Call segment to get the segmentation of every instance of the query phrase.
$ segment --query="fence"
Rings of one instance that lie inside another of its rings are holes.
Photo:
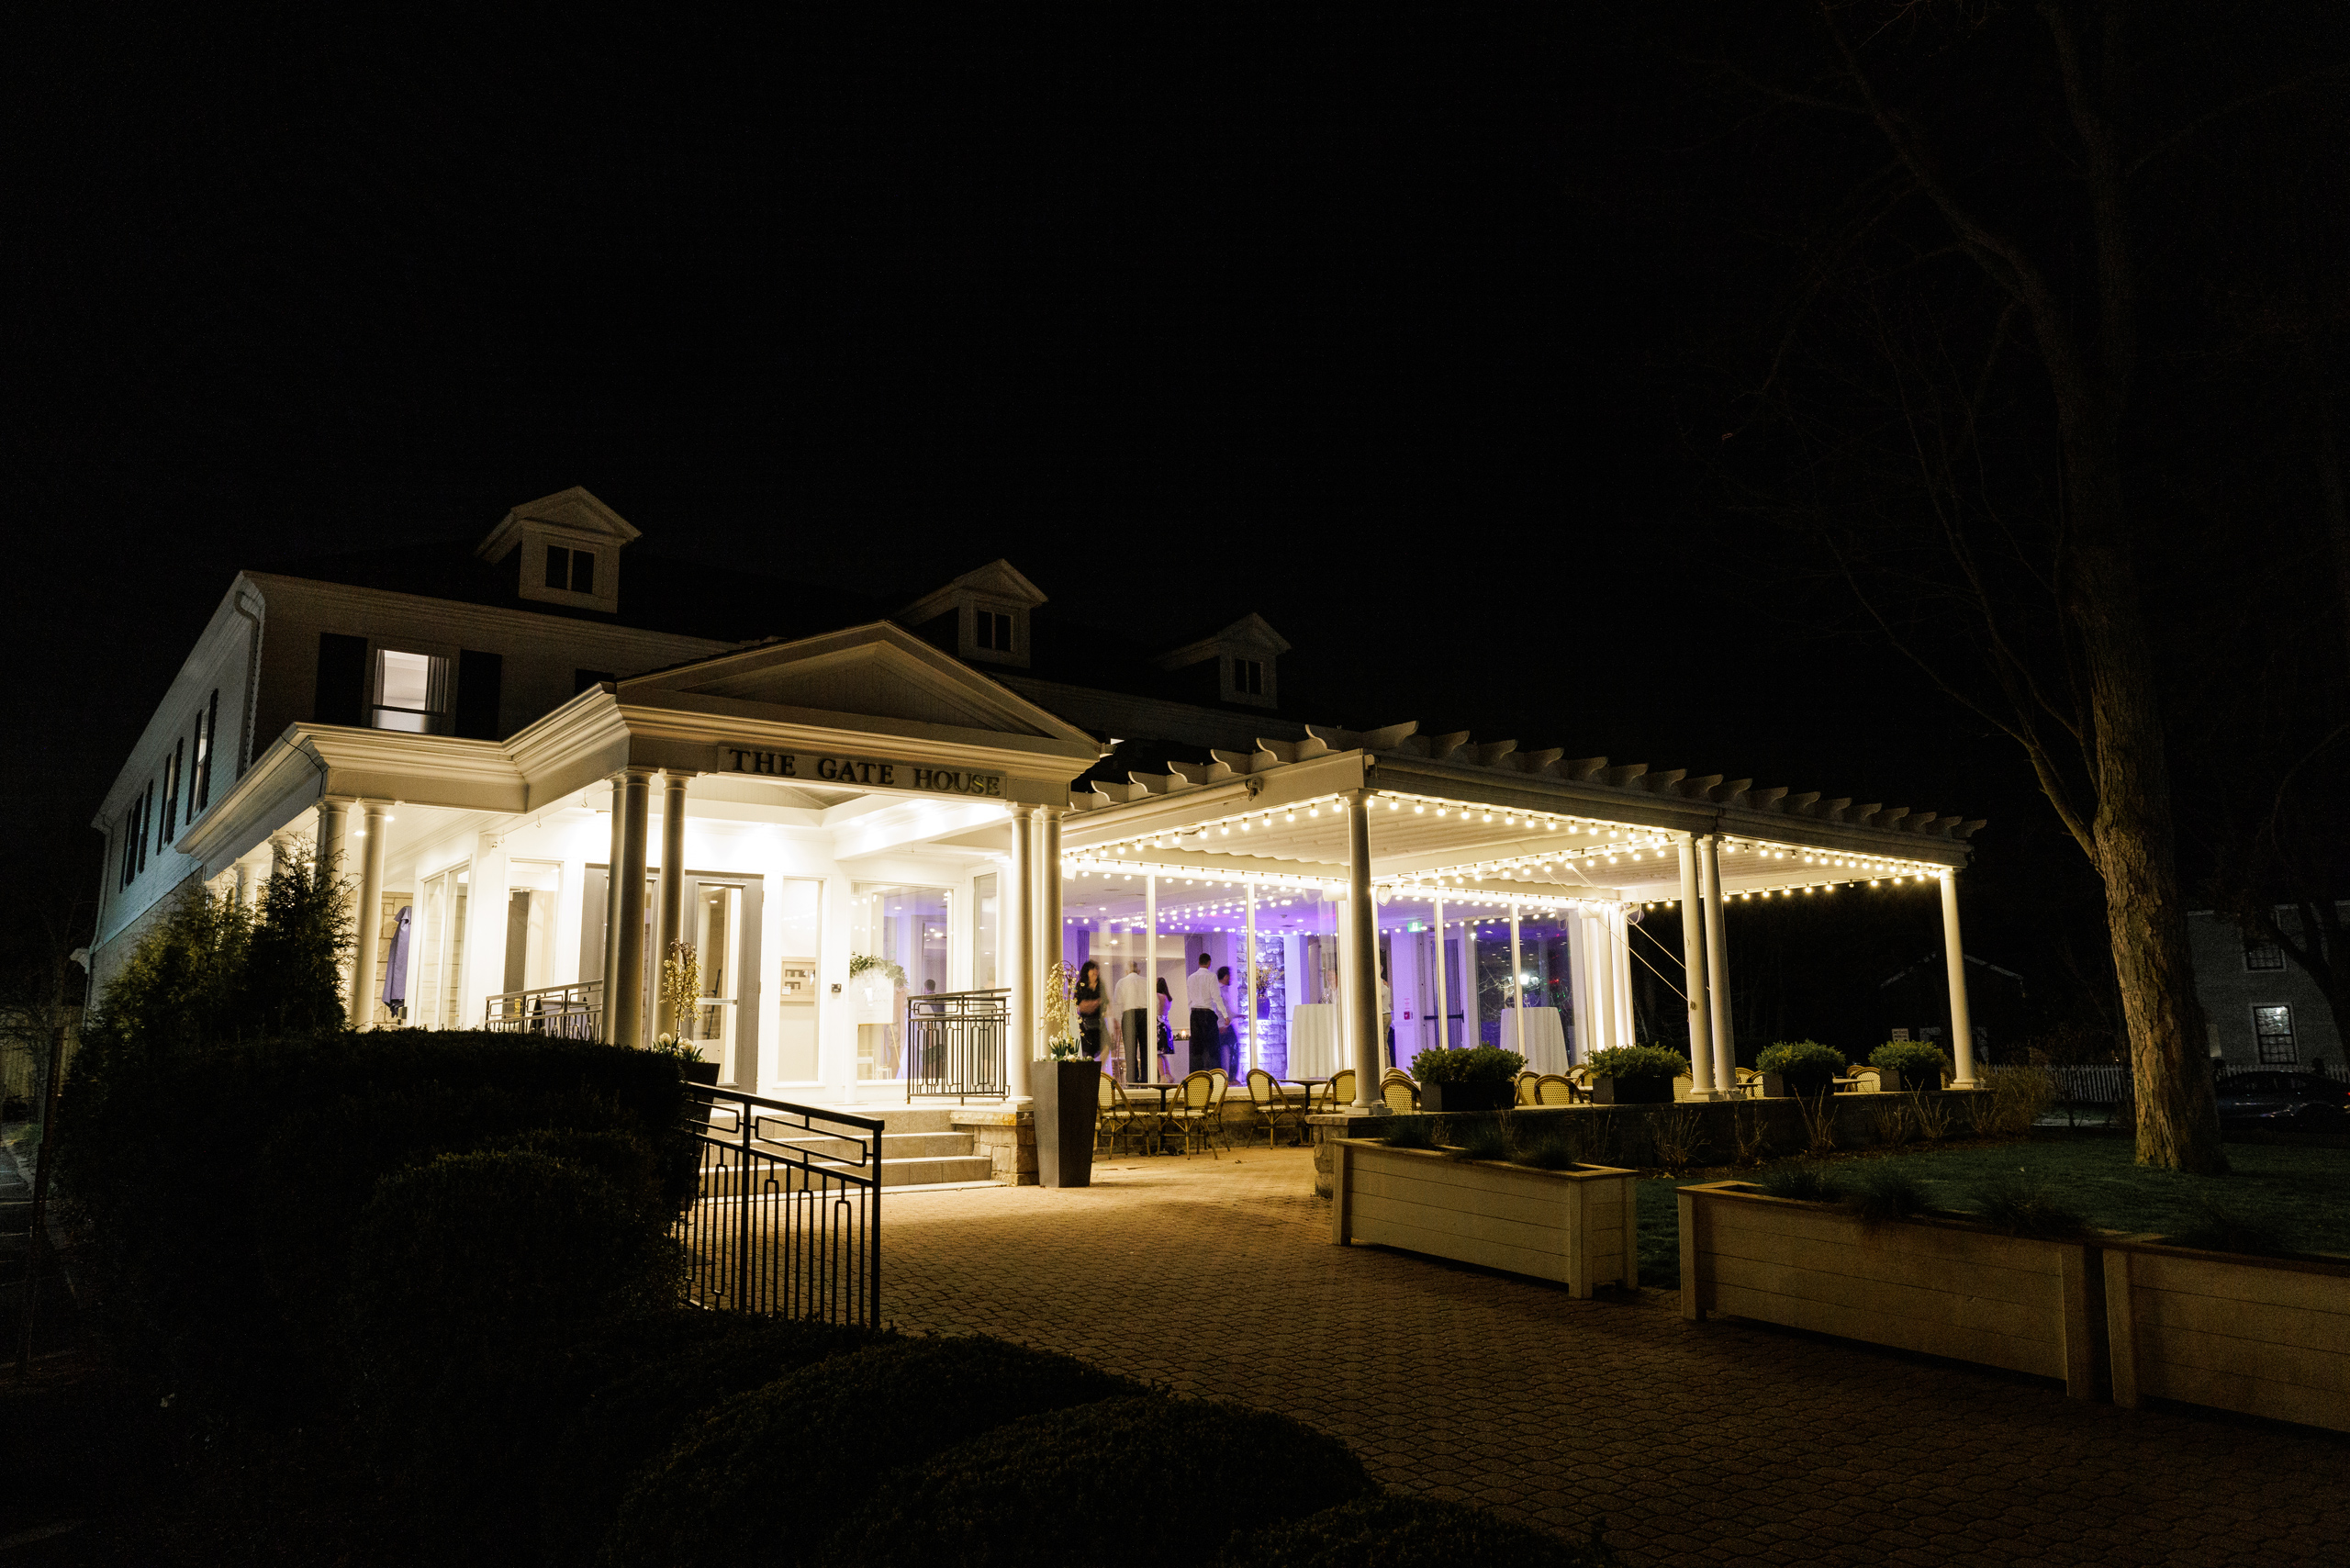
[[[2059,1101],[2066,1103],[2109,1105],[2117,1104],[2130,1093],[2132,1082],[2132,1069],[2127,1063],[2096,1063],[2053,1065],[2043,1069],[2055,1082]],[[2304,1067],[2271,1069],[2242,1068],[2224,1070],[2234,1071],[2287,1070],[2307,1073],[2311,1070]],[[2323,1075],[2337,1081],[2350,1081],[2343,1070],[2326,1069]],[[1994,1065],[1988,1070],[1995,1074],[2016,1064]]]
[[[711,1309],[880,1327],[880,1122],[690,1083],[686,1114],[699,1153],[699,1195],[673,1232],[686,1252],[688,1302]]]
[[[907,1001],[905,1081],[908,1101],[920,1096],[1002,1099],[1009,1092],[1004,1052],[1009,1033],[1009,991],[1002,990],[912,995]]]
[[[492,995],[486,999],[485,1029],[491,1032],[533,1033],[558,1038],[593,1042],[600,1038],[602,982],[599,980],[570,985],[554,986]]]

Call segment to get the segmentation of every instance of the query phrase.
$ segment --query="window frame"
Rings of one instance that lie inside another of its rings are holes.
[[[2289,1003],[2252,1004],[2251,1012],[2256,1062],[2262,1068],[2290,1068],[2298,1066],[2297,1033],[2293,1025],[2292,1008]],[[2281,1031],[2263,1029],[2264,1014],[2281,1014],[2284,1025]],[[2273,1056],[2271,1042],[2282,1040],[2283,1056]]]
[[[452,734],[458,703],[459,649],[454,645],[423,641],[395,643],[371,638],[368,646],[367,685],[364,715],[366,728],[394,734]],[[427,672],[427,703],[432,701],[434,676],[438,676],[441,707],[414,710],[390,706],[382,701],[386,654],[425,657],[432,662]],[[421,713],[427,722],[422,731],[406,730],[377,722],[379,712]]]

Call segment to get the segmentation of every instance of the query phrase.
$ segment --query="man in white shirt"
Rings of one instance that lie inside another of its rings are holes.
[[[1150,1037],[1151,987],[1143,974],[1140,961],[1131,962],[1128,972],[1119,980],[1113,991],[1113,1006],[1122,1021],[1129,1073],[1127,1082],[1149,1081],[1147,1049]]]
[[[1201,1071],[1216,1065],[1221,1024],[1228,1015],[1228,1010],[1212,970],[1212,957],[1204,952],[1200,955],[1197,967],[1187,979],[1187,994],[1191,1012],[1190,1071]]]

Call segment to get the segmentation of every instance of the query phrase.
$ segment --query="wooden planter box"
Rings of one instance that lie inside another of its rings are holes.
[[[2063,1380],[2071,1397],[2094,1398],[2102,1325],[2093,1308],[2092,1283],[2098,1243],[2012,1237],[1964,1222],[1925,1218],[1871,1225],[1831,1205],[1769,1197],[1733,1182],[1679,1188],[1683,1316],[1695,1320],[1715,1312]]]
[[[1515,1101],[1516,1088],[1515,1083],[1505,1081],[1499,1083],[1426,1083],[1421,1086],[1420,1110],[1430,1114],[1494,1112],[1510,1108]]]
[[[1565,1283],[1582,1299],[1602,1285],[1638,1286],[1638,1258],[1634,1170],[1593,1167],[1554,1172],[1495,1161],[1466,1161],[1439,1151],[1394,1148],[1378,1141],[1348,1138],[1332,1142],[1333,1241],[1379,1244]]]
[[[2161,1397],[2350,1432],[2350,1262],[2286,1260],[2196,1250],[2135,1238],[2105,1248],[2103,1263],[2113,1399],[2118,1406],[2135,1406],[2143,1396]]]

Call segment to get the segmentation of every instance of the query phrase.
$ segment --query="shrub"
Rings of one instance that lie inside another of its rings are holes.
[[[106,1326],[133,1361],[184,1396],[183,1404],[233,1403],[253,1413],[298,1405],[319,1390],[304,1376],[339,1339],[350,1236],[382,1175],[536,1127],[626,1132],[653,1148],[665,1204],[682,1204],[694,1190],[696,1148],[682,1126],[683,1092],[674,1066],[638,1050],[506,1035],[388,1031],[221,1045],[160,1057],[135,1072],[69,1080],[58,1148],[60,1190],[81,1208],[94,1238],[87,1258],[102,1282]],[[289,1365],[288,1341],[312,1354]]]
[[[2057,1099],[2055,1078],[2043,1067],[2019,1064],[2000,1067],[1989,1074],[1989,1097],[1975,1096],[1969,1109],[1977,1133],[1986,1136],[2023,1137]]]
[[[2063,1200],[2045,1181],[2019,1172],[2016,1176],[2002,1176],[1976,1184],[1969,1193],[1976,1212],[1983,1220],[2016,1235],[2062,1238],[2081,1234],[2088,1228],[2083,1216]]]
[[[1799,1080],[1824,1080],[1842,1071],[1848,1064],[1843,1053],[1818,1041],[1776,1042],[1757,1055],[1756,1069],[1761,1073]]]
[[[1656,1078],[1669,1079],[1690,1072],[1688,1058],[1659,1046],[1621,1046],[1596,1050],[1589,1058],[1590,1075],[1595,1078],[1628,1079]]]
[[[1472,1506],[1390,1493],[1348,1503],[1291,1523],[1276,1525],[1230,1541],[1218,1560],[1219,1568],[1453,1568],[1463,1563],[1483,1568],[1612,1568],[1619,1560],[1604,1540],[1605,1521],[1595,1523],[1585,1544],[1581,1546]]]
[[[1764,1171],[1758,1178],[1756,1184],[1766,1195],[1791,1200],[1830,1203],[1841,1201],[1846,1194],[1842,1183],[1832,1171],[1814,1164],[1780,1165]]]
[[[1922,1042],[1893,1041],[1875,1047],[1870,1055],[1870,1065],[1884,1070],[1901,1073],[1906,1083],[1925,1084],[1930,1080],[1939,1081],[1950,1069],[1938,1047]]]
[[[1342,1442],[1282,1416],[1232,1404],[1151,1397],[1113,1400],[1013,1422],[948,1450],[874,1495],[834,1535],[822,1561],[844,1568],[880,1563],[952,1563],[972,1568],[996,1564],[1080,1568],[1113,1562],[1144,1568],[1208,1562],[1231,1536],[1360,1497],[1373,1490],[1360,1462]]]
[[[1433,1047],[1421,1050],[1413,1057],[1413,1076],[1423,1084],[1483,1084],[1508,1082],[1526,1069],[1525,1058],[1519,1053],[1486,1045],[1465,1049]]]
[[[628,1314],[674,1301],[677,1282],[676,1247],[638,1205],[590,1170],[541,1153],[509,1151],[445,1156],[383,1179],[352,1241],[350,1312],[356,1403],[381,1451],[412,1483],[428,1527],[440,1523],[478,1548],[522,1529],[550,1387],[560,1383],[566,1350]]]
[[[1520,1146],[1514,1157],[1516,1162],[1539,1170],[1559,1170],[1573,1169],[1580,1163],[1576,1141],[1563,1133],[1551,1133],[1528,1140]]]
[[[1458,1159],[1472,1160],[1509,1160],[1513,1152],[1511,1140],[1505,1130],[1496,1123],[1482,1122],[1469,1125],[1459,1135],[1460,1141],[1452,1150]]]
[[[730,1568],[752,1561],[780,1565],[811,1560],[822,1540],[899,1466],[912,1465],[1011,1420],[1147,1392],[1138,1384],[1061,1356],[975,1337],[898,1342],[822,1361],[716,1407],[695,1431],[640,1475],[622,1501],[605,1558],[613,1568]]]
[[[1875,1224],[1908,1218],[1930,1209],[1927,1191],[1907,1171],[1896,1166],[1879,1163],[1867,1166],[1854,1173],[1846,1202],[1861,1218]]]
[[[1381,1139],[1390,1147],[1411,1149],[1429,1149],[1437,1147],[1434,1126],[1426,1117],[1414,1115],[1404,1115],[1392,1118]]]
[[[2245,1214],[2207,1193],[2194,1194],[2190,1200],[2197,1217],[2188,1228],[2166,1238],[2177,1245],[2210,1250],[2272,1256],[2291,1256],[2295,1252],[2282,1231],[2267,1219]]]
[[[674,1323],[672,1342],[635,1367],[612,1369],[622,1374],[590,1394],[547,1455],[539,1487],[541,1539],[551,1568],[594,1562],[632,1478],[662,1455],[683,1435],[695,1417],[723,1402],[822,1360],[867,1348],[889,1335],[864,1328],[804,1320],[765,1319],[679,1309],[655,1319]]]

